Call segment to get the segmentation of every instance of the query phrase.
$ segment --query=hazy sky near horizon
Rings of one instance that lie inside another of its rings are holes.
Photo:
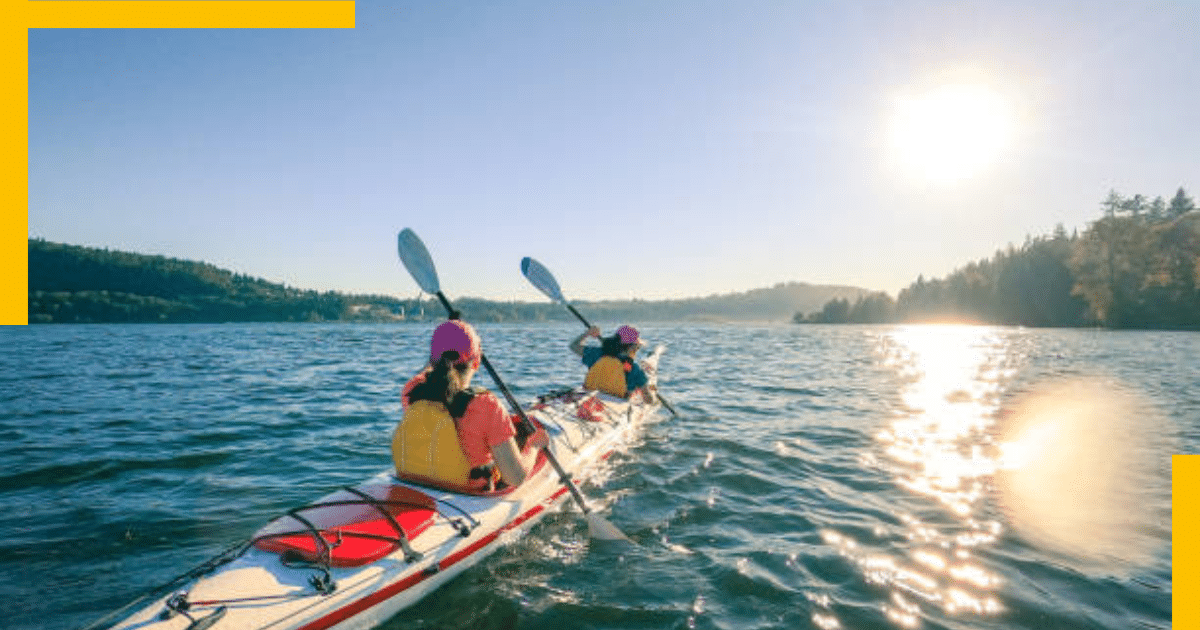
[[[448,295],[532,301],[542,298],[520,275],[519,259],[532,255],[554,272],[569,299],[659,299],[741,291],[787,281],[853,285],[895,293],[922,275],[933,278],[1062,224],[1071,231],[1095,219],[1109,190],[1169,198],[1181,185],[1195,197],[1200,186],[1200,37],[1200,2],[611,2],[397,3],[357,0],[356,29],[29,30],[29,236],[55,241],[197,260],[300,288],[415,297],[418,288],[396,259],[396,233],[408,226],[424,238]]]

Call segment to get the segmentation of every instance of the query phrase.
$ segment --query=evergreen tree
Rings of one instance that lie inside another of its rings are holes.
[[[1166,213],[1167,218],[1174,219],[1179,217],[1195,209],[1195,203],[1186,193],[1184,188],[1180,187],[1168,205]]]

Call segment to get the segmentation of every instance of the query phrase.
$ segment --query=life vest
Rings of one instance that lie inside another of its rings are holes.
[[[595,389],[611,395],[624,398],[628,395],[626,380],[626,372],[631,368],[631,364],[619,357],[605,355],[596,361],[590,368],[585,378],[584,387],[588,389]]]
[[[402,421],[395,430],[392,443],[392,455],[398,477],[424,485],[475,492],[480,491],[479,482],[472,482],[472,469],[461,447],[455,421],[442,403],[428,400],[416,400],[408,405]]]

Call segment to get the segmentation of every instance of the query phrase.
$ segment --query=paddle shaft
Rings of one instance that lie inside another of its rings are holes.
[[[585,317],[577,311],[575,307],[569,303],[563,302],[570,311],[573,314],[580,320],[583,325],[589,329],[592,327],[591,325]]]
[[[519,419],[521,430],[528,435],[532,435],[536,429],[531,421],[491,364],[485,354],[481,352],[480,357],[482,364],[495,384],[499,388],[510,405],[515,411]],[[542,452],[548,461],[558,474],[562,483],[566,486],[571,493],[584,514],[590,514],[591,511],[578,488],[552,452],[548,447],[543,447]],[[452,314],[456,311],[440,289],[435,294],[448,313]]]

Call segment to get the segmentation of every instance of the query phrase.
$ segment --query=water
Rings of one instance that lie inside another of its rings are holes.
[[[998,628],[1167,628],[1171,627],[1170,454],[1200,451],[1200,334],[962,327],[645,326],[644,335],[670,347],[660,366],[663,392],[681,414],[649,426],[641,441],[612,459],[607,477],[583,490],[611,521],[640,544],[634,547],[589,542],[583,520],[571,511],[551,515],[530,533],[387,623],[384,628],[737,628]],[[389,466],[389,435],[399,415],[398,387],[423,361],[430,325],[51,325],[3,330],[0,354],[0,626],[11,629],[72,628],[88,623],[238,541],[284,510]],[[579,329],[563,324],[481,326],[487,355],[520,399],[583,378],[565,347]]]

